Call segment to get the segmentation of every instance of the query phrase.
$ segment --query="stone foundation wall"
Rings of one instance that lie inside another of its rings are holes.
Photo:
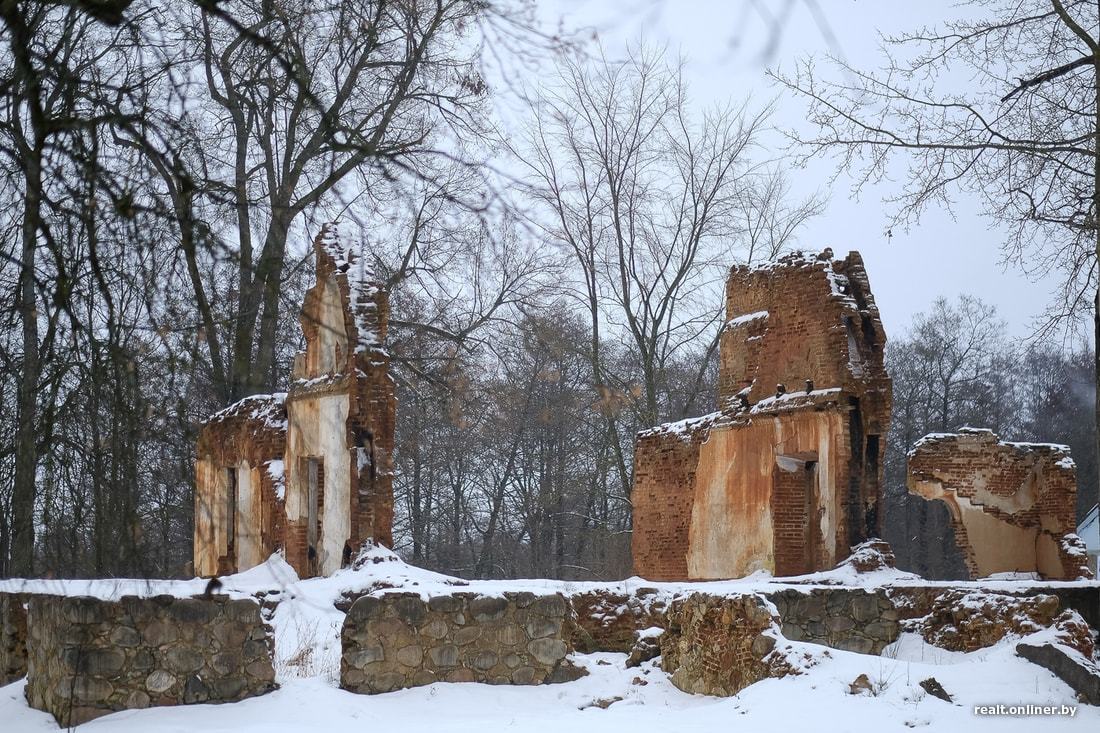
[[[26,612],[24,606],[29,596],[24,594],[0,593],[0,687],[26,676],[26,647],[27,625]]]
[[[1057,596],[1043,594],[1023,597],[980,591],[951,590],[936,597],[928,615],[909,623],[913,630],[918,631],[929,644],[954,651],[969,652],[992,646],[1009,634],[1024,636],[1054,625],[1062,609]]]
[[[760,594],[777,607],[783,636],[793,641],[803,641],[857,653],[878,654],[899,635],[899,617],[911,618],[926,614],[936,594],[944,593],[944,589],[921,589],[934,591],[927,600],[921,599],[920,608],[907,615],[895,605],[913,605],[907,596],[896,600],[884,589],[871,590],[844,588],[787,589]],[[619,593],[592,591],[568,596],[573,612],[569,637],[574,647],[581,652],[631,652],[638,631],[655,627],[667,629],[670,622],[667,614],[671,597],[652,588],[641,588],[633,593]]]
[[[166,596],[148,598],[124,597],[115,602],[91,598],[32,596],[28,608],[27,667],[27,698],[32,707],[51,713],[62,727],[74,726],[114,711],[152,706],[235,701],[274,690],[271,642],[256,602],[219,596],[209,599],[182,599]]]
[[[373,694],[440,681],[530,685],[572,679],[577,675],[565,657],[573,650],[563,636],[569,608],[562,595],[537,596],[530,593],[506,593],[503,598],[460,593],[423,600],[418,594],[396,593],[375,597],[367,596],[356,601],[347,615],[342,633],[341,687],[354,692]]]
[[[576,650],[583,653],[600,652],[630,653],[638,632],[653,627],[665,628],[668,595],[659,593],[655,588],[640,588],[632,593],[621,593],[594,591],[572,594],[568,599],[573,611],[569,626],[569,639]]]
[[[754,594],[726,597],[695,593],[688,597],[676,599],[670,607],[668,614],[669,626],[660,639],[662,667],[676,687],[690,693],[729,696],[760,680],[771,677],[782,677],[795,671],[782,655],[773,653],[781,637],[778,621],[763,598]]]
[[[818,589],[807,592],[792,589],[766,595],[779,611],[783,636],[793,641],[802,641],[821,644],[832,648],[866,654],[879,654],[884,647],[896,640],[900,632],[898,611],[885,593],[854,589]]]

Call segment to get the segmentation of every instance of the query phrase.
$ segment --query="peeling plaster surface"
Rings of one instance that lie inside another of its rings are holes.
[[[984,577],[1001,572],[1037,572],[1045,578],[1076,578],[1081,564],[1062,547],[1064,539],[1074,531],[1073,523],[1076,500],[1076,470],[1066,446],[1003,442],[988,429],[966,428],[956,434],[944,433],[930,434],[917,442],[909,455],[909,492],[924,499],[943,501],[949,510],[957,539],[972,577]]]
[[[691,522],[689,532],[688,569],[691,579],[719,579],[745,576],[759,570],[774,572],[773,472],[781,469],[777,456],[798,456],[802,465],[807,457],[816,463],[816,486],[830,486],[843,467],[833,465],[838,452],[834,444],[844,430],[845,414],[833,412],[803,412],[756,419],[750,426],[714,429],[701,447],[695,478]],[[831,565],[836,563],[836,547],[821,538],[833,537],[839,522],[839,502],[836,496],[817,490],[815,509],[819,518],[808,530],[816,533],[821,563]]]
[[[290,425],[286,463],[288,467],[287,518],[292,522],[304,519],[308,516],[307,498],[308,480],[300,474],[304,469],[304,458],[320,458],[323,462],[323,512],[319,515],[321,527],[320,545],[317,549],[319,573],[328,574],[340,568],[344,544],[350,536],[350,456],[346,440],[349,396],[344,393],[295,398],[288,407]]]
[[[250,568],[260,564],[264,559],[261,544],[261,531],[260,516],[262,509],[258,490],[253,489],[259,486],[258,470],[250,467],[247,460],[242,460],[238,466],[236,534],[235,545],[238,568]]]
[[[196,491],[194,562],[196,574],[205,576],[217,573],[217,562],[219,551],[216,518],[220,504],[217,500],[217,469],[211,460],[199,459],[196,464],[196,482],[198,487],[206,491]],[[212,500],[203,500],[208,496]]]

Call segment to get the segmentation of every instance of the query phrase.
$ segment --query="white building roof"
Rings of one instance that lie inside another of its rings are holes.
[[[1084,542],[1090,554],[1100,554],[1100,504],[1093,506],[1077,529],[1077,533]]]

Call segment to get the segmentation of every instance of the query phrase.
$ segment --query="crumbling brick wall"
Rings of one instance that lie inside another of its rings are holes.
[[[195,573],[201,576],[230,573],[246,569],[265,559],[284,543],[284,479],[283,460],[286,443],[286,422],[285,393],[271,395],[257,395],[245,398],[214,415],[203,424],[197,442],[194,541]],[[229,512],[235,509],[236,528],[231,541],[228,530]],[[227,492],[233,483],[239,488],[236,500],[232,502]],[[232,481],[227,477],[230,470],[235,472]]]
[[[819,256],[792,255],[762,268],[732,268],[726,290],[727,321],[720,336],[719,413],[640,432],[635,451],[633,552],[635,573],[654,580],[708,579],[744,575],[759,569],[786,575],[830,568],[847,555],[848,548],[880,533],[881,468],[890,413],[890,384],[883,365],[884,333],[859,253],[834,261],[829,250]]]
[[[882,356],[886,338],[870,288],[864,264],[858,252],[850,252],[845,259],[833,260],[831,249],[816,257],[797,253],[761,267],[733,266],[725,287],[727,321],[720,337],[719,400],[729,399],[746,389],[749,401],[754,404],[774,395],[777,383],[794,392],[802,388],[811,379],[817,389],[839,387],[876,404],[866,407],[868,424],[888,420],[890,390]],[[884,426],[873,428],[884,433]]]
[[[382,284],[372,279],[359,253],[341,240],[335,225],[327,225],[315,240],[316,284],[308,291],[300,320],[306,340],[306,350],[295,358],[291,388],[287,399],[290,428],[287,456],[288,502],[287,560],[303,576],[329,573],[340,567],[365,540],[392,546],[393,497],[392,486],[396,402],[385,344],[389,310],[388,295]],[[325,480],[317,492],[325,498],[319,509],[318,545],[309,545],[308,477],[304,467],[310,459],[320,461]]]
[[[949,509],[956,538],[972,579],[1000,572],[1037,572],[1048,579],[1074,579],[1087,574],[1083,552],[1075,535],[1076,471],[1067,447],[1058,445],[1002,442],[991,430],[963,429],[956,433],[932,434],[918,441],[909,454],[909,492],[929,500],[943,501]]]
[[[389,305],[386,289],[367,272],[361,253],[343,243],[331,223],[315,238],[316,282],[306,295],[300,319],[307,349],[295,357],[289,394],[250,396],[208,419],[200,432],[196,470],[195,571],[201,575],[227,574],[256,565],[281,546],[289,563],[301,577],[328,574],[346,564],[365,540],[392,546],[395,396],[385,347]],[[230,530],[230,512],[236,522]]]
[[[635,573],[652,580],[675,580],[689,577],[687,557],[689,546],[689,531],[695,495],[695,475],[699,462],[700,446],[709,436],[709,424],[687,421],[640,433],[636,442],[634,466],[635,470],[632,498],[634,509],[632,548]]]

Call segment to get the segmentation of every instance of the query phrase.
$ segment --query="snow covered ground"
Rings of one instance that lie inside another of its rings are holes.
[[[402,733],[511,730],[580,733],[651,729],[671,731],[901,731],[919,727],[937,731],[1100,730],[1100,708],[1077,703],[1071,690],[1049,672],[1014,655],[1015,639],[1007,639],[994,647],[965,655],[928,646],[918,635],[905,634],[879,658],[807,645],[819,662],[802,675],[760,682],[727,699],[685,694],[672,686],[662,671],[651,663],[629,670],[622,654],[576,655],[591,675],[572,683],[529,687],[442,683],[375,696],[351,694],[338,688],[340,612],[331,604],[344,592],[389,586],[428,593],[463,591],[499,593],[505,590],[576,591],[593,587],[634,588],[644,585],[671,592],[688,590],[739,591],[790,584],[761,575],[738,581],[698,584],[653,584],[637,579],[607,584],[546,581],[481,581],[469,583],[406,565],[385,551],[373,551],[359,571],[342,571],[331,577],[300,581],[278,557],[253,570],[225,578],[225,590],[239,597],[270,590],[282,590],[282,600],[272,620],[276,636],[276,669],[280,689],[265,696],[227,705],[197,705],[118,712],[79,727],[89,733],[261,731],[397,730]],[[203,581],[180,582],[100,581],[40,581],[18,585],[22,589],[103,595],[201,592]],[[52,716],[27,707],[22,681],[0,688],[0,732],[58,731]],[[975,705],[1063,705],[1075,715],[996,717],[975,715]],[[850,577],[843,570],[806,577],[809,581],[912,584],[916,579],[894,571]],[[926,694],[918,683],[932,676],[955,698],[952,704]],[[860,695],[850,695],[849,685],[864,673],[873,689]],[[0,591],[16,589],[11,581],[0,583]],[[1006,580],[982,585],[993,590]]]

